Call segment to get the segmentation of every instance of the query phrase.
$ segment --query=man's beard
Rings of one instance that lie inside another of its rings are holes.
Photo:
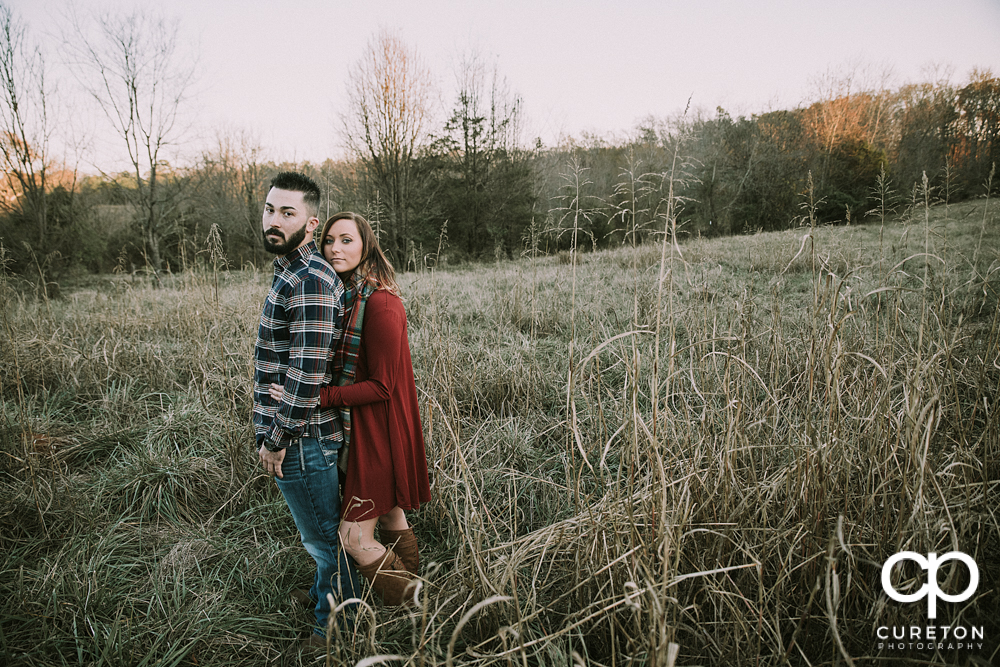
[[[284,255],[296,249],[306,237],[306,227],[308,223],[304,223],[300,229],[292,234],[288,240],[280,242],[269,238],[268,234],[272,233],[284,238],[281,232],[274,229],[264,230],[263,235],[264,249],[272,254]]]

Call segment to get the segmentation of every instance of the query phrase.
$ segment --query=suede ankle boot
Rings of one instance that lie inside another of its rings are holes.
[[[407,598],[407,588],[414,579],[414,575],[408,571],[400,558],[393,552],[392,548],[387,548],[385,554],[373,563],[368,565],[358,567],[359,572],[368,580],[372,588],[381,596],[384,606],[396,606],[410,602]]]
[[[380,541],[385,545],[392,548],[402,561],[407,571],[414,575],[418,574],[420,560],[418,549],[418,542],[412,527],[402,530],[388,530],[380,527]]]

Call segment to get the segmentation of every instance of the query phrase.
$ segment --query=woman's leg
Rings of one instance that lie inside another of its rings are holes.
[[[344,548],[357,564],[359,572],[365,577],[387,606],[397,606],[407,601],[407,589],[413,578],[413,574],[407,570],[405,564],[392,548],[387,548],[374,539],[374,529],[378,522],[376,518],[356,522],[342,521],[339,532]]]
[[[378,518],[379,527],[383,531],[387,530],[394,531],[401,531],[409,528],[404,512],[398,505],[388,512]]]
[[[359,521],[341,521],[339,529],[340,541],[347,553],[352,557],[359,567],[369,565],[381,559],[385,552],[385,547],[374,538],[374,530],[379,518],[372,518]]]
[[[344,548],[359,566],[368,565],[381,558],[385,551],[385,546],[376,540],[374,534],[375,525],[379,525],[383,536],[389,531],[396,533],[409,530],[404,511],[397,506],[385,514],[376,518],[357,521],[341,521],[339,529],[340,541]],[[395,538],[391,541],[389,545],[396,541]]]

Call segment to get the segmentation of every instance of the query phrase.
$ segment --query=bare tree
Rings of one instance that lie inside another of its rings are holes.
[[[987,180],[991,171],[1000,159],[1000,77],[994,76],[991,70],[975,68],[969,75],[969,83],[958,90],[955,105],[957,116],[954,125],[952,155],[961,176],[967,193],[977,192]]]
[[[73,36],[67,41],[71,62],[81,82],[103,111],[126,146],[131,169],[127,190],[133,197],[138,222],[152,268],[157,271],[161,268],[161,243],[166,230],[163,210],[165,203],[160,181],[165,162],[165,150],[179,139],[182,132],[179,115],[194,77],[195,61],[178,50],[178,24],[144,12],[139,8],[125,14],[99,13],[84,20],[73,17]]]
[[[257,263],[265,257],[261,235],[260,214],[266,194],[264,151],[256,134],[250,130],[227,128],[218,130],[215,147],[203,153],[193,179],[201,201],[202,218],[207,224],[218,224],[229,241],[227,250],[241,259]]]
[[[405,256],[407,242],[411,239],[410,208],[415,176],[415,160],[418,150],[426,142],[430,120],[433,84],[429,70],[421,63],[415,52],[407,47],[398,36],[383,30],[370,41],[361,57],[350,70],[347,87],[348,111],[340,117],[346,147],[365,164],[373,194],[384,203],[386,211],[384,226],[388,234],[387,247],[397,259]]]
[[[513,92],[495,65],[473,50],[463,56],[456,69],[457,97],[454,108],[436,145],[447,167],[446,172],[461,175],[448,187],[444,188],[445,208],[461,243],[470,254],[481,250],[485,242],[492,242],[491,250],[517,250],[522,232],[530,222],[533,197],[528,154],[520,146],[522,99]]]
[[[0,124],[0,155],[5,184],[12,203],[26,218],[34,220],[38,247],[42,248],[46,240],[48,215],[46,194],[51,126],[48,102],[51,91],[46,78],[46,66],[40,47],[29,42],[25,26],[13,14],[12,10],[0,2]]]
[[[879,144],[887,132],[888,124],[886,119],[890,105],[889,83],[892,78],[892,70],[887,66],[872,66],[853,61],[840,71],[829,70],[812,81],[818,100],[805,111],[804,124],[825,152],[825,157],[818,175],[820,191],[830,176],[831,158],[838,144],[847,142],[862,143],[869,145]]]

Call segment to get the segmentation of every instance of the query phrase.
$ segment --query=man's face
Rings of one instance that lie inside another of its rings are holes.
[[[267,196],[262,219],[262,229],[265,250],[278,255],[287,254],[312,241],[312,234],[319,222],[318,218],[310,216],[304,200],[304,194],[300,192],[272,188]]]

